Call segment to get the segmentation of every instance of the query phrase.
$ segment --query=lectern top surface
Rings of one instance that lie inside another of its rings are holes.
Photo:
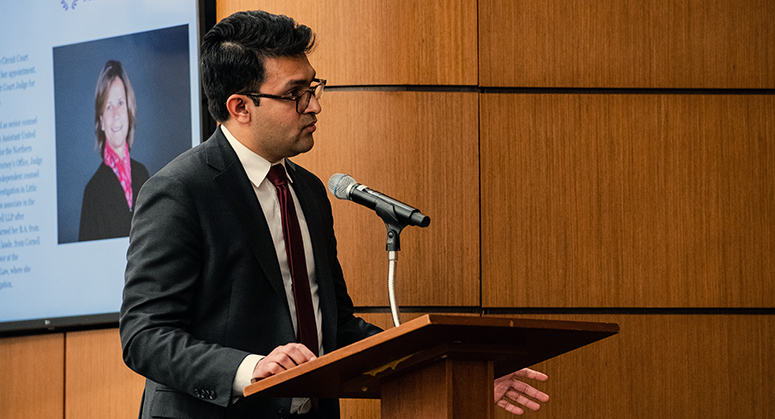
[[[371,398],[380,398],[380,383],[410,371],[416,370],[443,359],[454,358],[492,362],[495,377],[545,360],[618,333],[619,325],[608,323],[578,322],[428,314],[323,356],[277,375],[258,381],[245,389],[244,396]]]

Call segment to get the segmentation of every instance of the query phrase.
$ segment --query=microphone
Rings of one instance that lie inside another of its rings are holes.
[[[395,199],[376,191],[370,189],[363,185],[356,182],[351,176],[346,174],[337,173],[332,175],[328,182],[328,188],[338,199],[350,200],[376,211],[384,220],[386,216],[395,220],[404,225],[412,225],[422,227],[427,227],[430,222],[430,218],[422,213],[417,209]]]

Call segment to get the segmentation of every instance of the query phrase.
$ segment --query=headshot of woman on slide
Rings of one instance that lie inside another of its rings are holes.
[[[111,60],[106,63],[99,76],[95,93],[95,120],[96,146],[103,160],[86,186],[83,196],[79,229],[79,241],[95,240],[128,236],[137,193],[150,175],[144,165],[130,158],[130,150],[133,144],[136,118],[136,107],[135,96],[127,75],[120,62]]]

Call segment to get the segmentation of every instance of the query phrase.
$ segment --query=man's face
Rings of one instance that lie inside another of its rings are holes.
[[[253,144],[247,146],[269,161],[274,162],[309,151],[314,145],[313,134],[316,129],[317,114],[322,110],[314,94],[302,114],[297,113],[295,101],[269,98],[260,98],[260,106],[255,107],[252,101],[248,101],[247,106],[252,108],[254,117],[252,129]],[[301,92],[309,88],[315,75],[315,71],[305,55],[297,57],[268,58],[265,63],[266,75],[265,80],[258,92],[280,96],[296,96]]]

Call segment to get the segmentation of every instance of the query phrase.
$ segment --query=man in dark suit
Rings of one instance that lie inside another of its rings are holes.
[[[315,41],[310,29],[286,17],[257,12],[239,12],[221,21],[205,36],[202,48],[202,81],[212,115],[221,125],[208,141],[180,156],[146,182],[138,197],[130,238],[120,328],[124,359],[129,367],[147,378],[141,406],[140,418],[281,418],[295,415],[316,418],[338,418],[338,400],[241,398],[241,391],[253,380],[262,379],[379,332],[378,328],[356,317],[337,256],[331,209],[323,184],[317,177],[287,159],[311,149],[325,81],[318,79],[306,56]],[[535,409],[539,406],[525,395],[544,401],[546,396],[521,381],[519,377],[545,379],[545,375],[526,369],[495,381],[495,402],[515,413],[522,413],[511,401]]]
[[[338,417],[338,400],[329,400],[240,398],[242,389],[253,380],[263,378],[379,332],[379,328],[355,317],[337,257],[332,214],[324,185],[317,177],[286,159],[311,149],[324,81],[317,80],[306,55],[315,40],[310,30],[287,17],[247,11],[223,20],[205,36],[202,51],[202,79],[212,115],[222,124],[208,141],[178,157],[149,180],[139,194],[130,239],[120,329],[125,361],[129,367],[147,378],[140,417],[211,418],[266,418],[302,414],[314,417]],[[294,292],[278,194],[268,175],[274,165],[287,177],[303,241],[317,344],[300,344],[296,337],[301,321]]]

